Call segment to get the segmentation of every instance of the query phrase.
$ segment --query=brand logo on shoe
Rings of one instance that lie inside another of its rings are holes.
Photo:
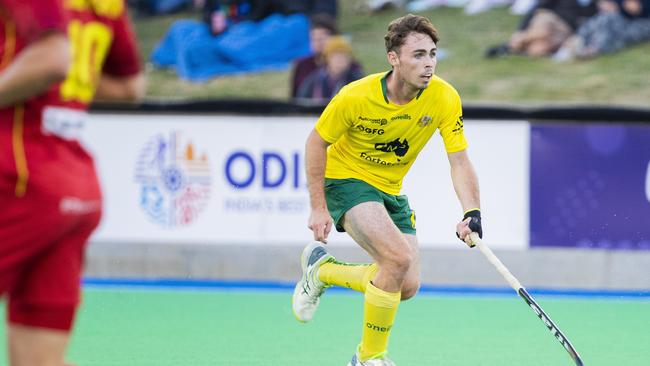
[[[309,265],[313,265],[319,259],[323,256],[327,254],[326,253],[325,249],[321,247],[318,247],[314,249],[311,254],[308,263]]]

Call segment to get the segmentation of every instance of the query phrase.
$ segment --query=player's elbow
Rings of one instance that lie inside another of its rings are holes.
[[[141,73],[137,75],[130,78],[125,82],[124,89],[124,93],[123,97],[124,101],[133,102],[141,101],[144,97],[146,92],[146,80],[145,75]]]
[[[65,35],[57,33],[53,33],[42,40],[44,48],[44,55],[47,55],[47,62],[43,63],[44,68],[42,76],[52,84],[61,82],[66,79],[71,65],[71,58],[69,42]]]
[[[100,80],[95,96],[95,100],[101,103],[116,102],[135,102],[139,101],[144,97],[146,90],[146,79],[143,73],[139,73],[135,75],[123,77],[117,77],[107,74],[103,74]]]

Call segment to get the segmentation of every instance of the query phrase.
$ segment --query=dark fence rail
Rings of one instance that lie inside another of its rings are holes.
[[[189,101],[161,100],[149,100],[139,104],[97,104],[92,107],[92,111],[96,113],[137,113],[192,114],[231,114],[254,115],[272,115],[276,116],[289,115],[318,115],[324,110],[325,105],[306,104],[272,100],[230,99],[219,99],[217,100],[193,100]],[[594,106],[587,105],[528,107],[522,106],[477,105],[466,104],[464,108],[464,116],[471,119],[524,120],[547,121],[613,122],[650,123],[650,107]]]

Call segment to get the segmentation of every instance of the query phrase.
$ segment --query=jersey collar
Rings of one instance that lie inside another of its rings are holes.
[[[386,103],[389,104],[389,102],[387,94],[387,78],[393,71],[394,70],[389,70],[381,79],[381,89],[383,97]],[[424,90],[425,89],[420,89],[418,93],[415,98],[418,99]]]

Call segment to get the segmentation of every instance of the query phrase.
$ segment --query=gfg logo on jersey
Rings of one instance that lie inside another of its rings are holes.
[[[145,144],[138,157],[135,172],[135,180],[140,186],[140,206],[151,220],[163,227],[168,228],[187,225],[194,221],[205,207],[210,197],[211,179],[209,159],[205,153],[199,153],[191,142],[176,131],[172,131],[168,136],[160,135],[154,136]]]

